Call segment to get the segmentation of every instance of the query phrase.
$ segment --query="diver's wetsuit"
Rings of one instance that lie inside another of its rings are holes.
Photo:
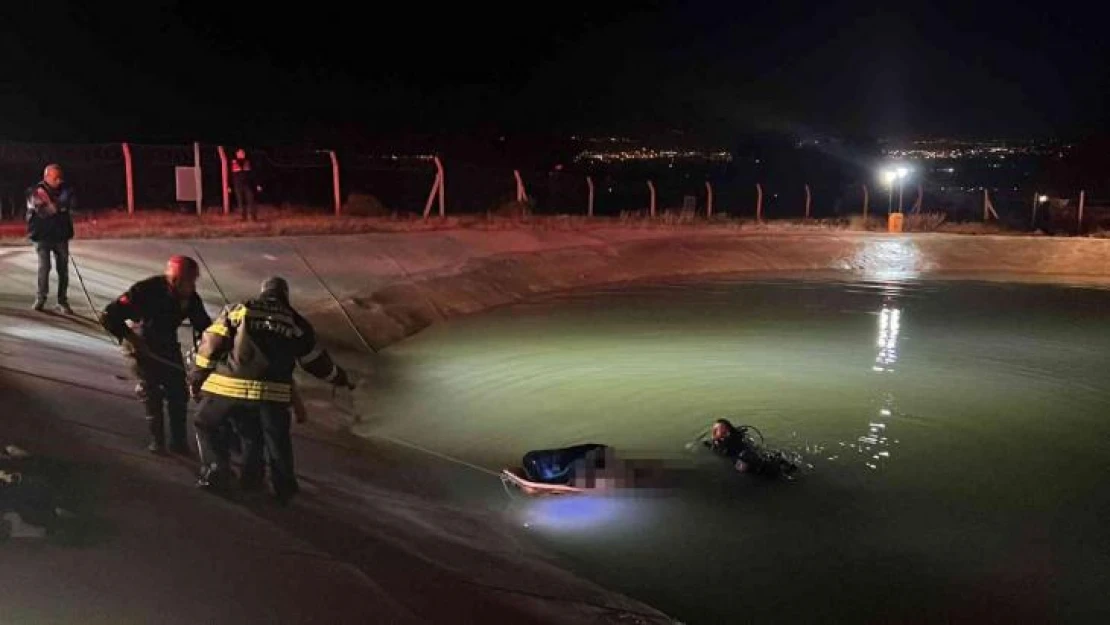
[[[607,446],[599,444],[583,444],[559,449],[530,451],[523,457],[523,469],[528,479],[537,482],[549,484],[570,484],[574,477],[574,466],[577,461],[585,459],[591,455],[597,458],[602,458],[603,454],[598,453]]]
[[[766,477],[776,477],[793,473],[796,469],[795,465],[778,452],[770,452],[759,449],[748,441],[744,435],[742,429],[738,429],[723,439],[704,441],[704,444],[712,451],[733,461],[743,461],[747,466],[747,472]]]

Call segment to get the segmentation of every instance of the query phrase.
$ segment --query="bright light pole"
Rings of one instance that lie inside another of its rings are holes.
[[[886,169],[881,172],[881,178],[883,182],[888,188],[888,216],[892,211],[893,183],[898,174],[892,169]]]
[[[897,168],[896,173],[899,183],[899,213],[903,213],[903,194],[904,182],[911,170],[905,166]]]
[[[1043,194],[1039,194],[1034,196],[1034,201],[1033,205],[1031,227],[1036,228],[1038,207],[1048,201],[1048,196]]]

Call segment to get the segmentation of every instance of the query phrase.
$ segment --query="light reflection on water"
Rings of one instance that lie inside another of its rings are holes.
[[[660,498],[543,502],[519,511],[534,535],[552,544],[574,568],[696,623],[735,620],[734,603],[752,623],[787,617],[812,622],[813,605],[827,606],[824,621],[944,620],[964,614],[952,597],[981,596],[992,609],[1036,587],[1061,614],[1023,603],[1029,621],[1062,620],[1110,606],[1097,587],[1110,569],[1110,496],[1102,485],[1110,426],[1105,366],[1110,340],[1101,311],[1110,310],[1110,294],[1104,291],[969,283],[850,283],[780,280],[764,283],[716,282],[574,294],[440,325],[383,353],[376,389],[366,398],[368,427],[486,466],[516,464],[525,451],[594,440],[649,457],[691,460],[683,445],[715,417],[728,415],[761,428],[771,447],[803,447],[816,468],[794,484],[768,484],[730,473],[711,459],[690,470],[689,489]],[[1051,552],[1051,564],[1016,577],[1005,574],[1031,541]]]
[[[895,400],[892,392],[883,388],[884,385],[880,377],[879,390],[882,397],[882,402],[877,414],[869,421],[867,435],[858,438],[859,451],[865,456],[865,466],[873,470],[877,470],[888,462],[891,457],[889,435],[887,427],[895,409]],[[878,350],[873,371],[878,374],[894,374],[898,356],[898,346],[901,327],[901,309],[895,307],[891,298],[886,298],[878,316],[878,333],[877,344]]]

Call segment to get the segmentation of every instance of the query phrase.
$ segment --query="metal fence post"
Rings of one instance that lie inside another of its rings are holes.
[[[229,214],[230,207],[228,183],[228,164],[226,152],[224,146],[217,146],[217,150],[221,163],[221,193],[223,213],[225,216]]]
[[[125,171],[125,179],[127,203],[127,207],[129,216],[134,214],[135,209],[134,196],[134,184],[133,177],[132,156],[129,144],[125,142],[121,144],[124,159]]]
[[[587,216],[592,218],[594,215],[594,210],[595,188],[592,177],[586,175],[586,179],[588,187],[588,197]]]
[[[341,216],[342,210],[339,164],[335,150],[328,150],[328,154],[331,162],[333,187],[334,207],[335,216]]]
[[[200,142],[194,142],[194,174],[196,202],[196,210],[198,217],[202,215],[203,210],[202,176]]]

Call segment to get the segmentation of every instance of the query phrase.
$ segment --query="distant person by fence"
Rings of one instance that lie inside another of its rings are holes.
[[[238,148],[231,163],[232,184],[236,198],[236,205],[242,220],[257,221],[257,212],[255,206],[255,180],[252,164],[244,149]]]
[[[27,233],[35,248],[38,257],[37,292],[33,307],[37,312],[44,309],[49,291],[49,276],[51,269],[51,256],[53,258],[58,280],[57,303],[59,311],[69,315],[73,312],[68,303],[68,273],[69,259],[68,242],[74,235],[74,230],[71,211],[76,207],[76,197],[73,188],[65,183],[62,169],[57,163],[45,166],[42,180],[28,189],[26,196],[26,207]]]

